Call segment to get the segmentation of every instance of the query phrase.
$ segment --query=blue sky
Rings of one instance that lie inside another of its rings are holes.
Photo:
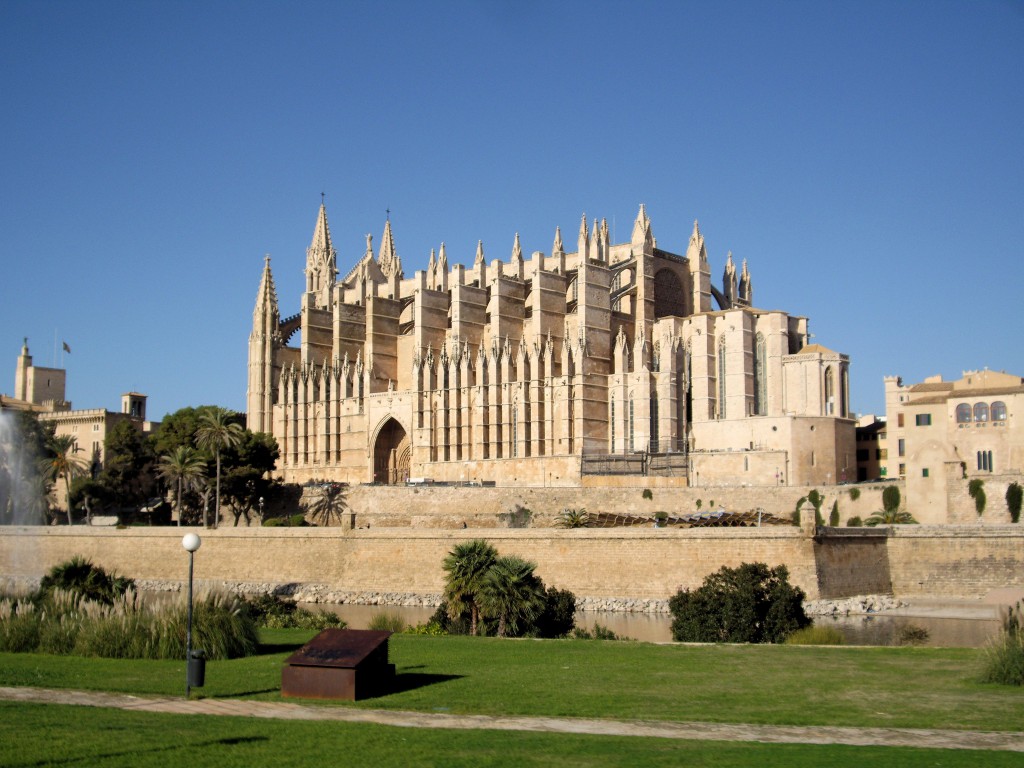
[[[639,204],[645,202],[659,247],[682,254],[694,219],[700,219],[716,284],[729,251],[750,263],[756,306],[809,317],[814,341],[851,355],[851,400],[856,412],[883,412],[883,375],[914,381],[986,366],[1024,375],[1021,297],[1024,220],[1024,8],[1021,2],[460,3],[63,2],[7,0],[0,4],[0,361],[0,391],[10,393],[23,335],[39,365],[54,364],[54,338],[67,342],[68,395],[77,407],[117,408],[122,391],[147,392],[154,419],[187,405],[245,406],[247,340],[264,253],[270,253],[283,315],[297,311],[304,263],[323,191],[342,273],[362,254],[369,231],[378,243],[388,207],[406,275],[426,265],[430,250],[445,240],[450,261],[470,265],[479,238],[489,258],[508,258],[517,231],[525,253],[550,250],[556,225],[572,240],[582,214],[608,218],[616,242],[627,239]]]

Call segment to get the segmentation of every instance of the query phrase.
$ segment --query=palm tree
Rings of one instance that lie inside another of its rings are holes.
[[[176,483],[176,504],[179,527],[182,523],[182,502],[184,490],[195,487],[199,479],[205,475],[205,462],[192,447],[185,445],[179,445],[174,451],[161,457],[158,469],[159,475],[170,483]]]
[[[909,512],[892,509],[878,510],[865,520],[864,525],[873,527],[878,525],[907,524],[916,524],[917,522]]]
[[[450,619],[457,619],[468,608],[470,612],[470,634],[475,635],[480,614],[479,593],[485,576],[497,558],[497,550],[484,540],[478,539],[457,544],[445,558],[442,565],[447,575],[444,593]]]
[[[216,476],[215,509],[213,528],[216,528],[220,517],[220,499],[221,453],[222,449],[238,445],[243,437],[243,429],[236,423],[230,420],[236,415],[233,411],[219,407],[215,407],[203,412],[199,418],[200,426],[196,431],[195,435],[198,447],[214,452],[216,460]]]
[[[514,555],[498,558],[484,576],[480,591],[481,609],[486,616],[498,619],[497,635],[503,638],[508,632],[514,636],[531,626],[544,610],[546,594],[542,581],[534,574],[536,564]]]
[[[41,468],[48,480],[55,482],[64,477],[67,500],[67,524],[72,525],[72,514],[70,502],[70,484],[72,479],[84,475],[89,468],[89,461],[83,456],[77,455],[78,450],[74,436],[65,435],[52,436],[47,442],[47,450],[51,455],[41,460]]]
[[[562,512],[557,515],[555,523],[556,527],[573,529],[589,527],[590,523],[590,514],[583,508],[567,508],[562,509]]]

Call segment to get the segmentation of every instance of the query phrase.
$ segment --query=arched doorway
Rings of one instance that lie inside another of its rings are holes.
[[[407,434],[402,426],[394,419],[389,419],[379,431],[374,448],[374,483],[393,484],[403,483],[409,478],[410,452],[410,444]]]

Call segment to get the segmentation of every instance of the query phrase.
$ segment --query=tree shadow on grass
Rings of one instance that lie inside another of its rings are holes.
[[[281,643],[259,644],[257,655],[263,656],[266,655],[273,655],[283,653],[292,653],[303,647],[307,643],[299,642],[293,642],[289,643]]]

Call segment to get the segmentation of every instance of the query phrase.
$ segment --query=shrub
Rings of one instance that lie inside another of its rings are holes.
[[[556,516],[555,527],[570,529],[588,527],[590,522],[590,516],[584,508],[577,509],[571,508],[565,508]]]
[[[782,565],[770,569],[765,563],[744,564],[736,568],[724,567],[706,577],[702,586],[694,591],[681,590],[670,599],[673,640],[688,642],[782,642],[790,633],[811,624],[802,606],[805,595],[800,588],[791,586],[788,581],[788,570]]]
[[[863,527],[863,522],[861,516],[855,516],[848,519],[846,523],[847,527]]]
[[[986,495],[983,488],[984,484],[983,480],[976,478],[969,481],[968,488],[969,495],[974,499],[976,511],[980,517],[983,513],[987,502]]]
[[[642,498],[646,500],[653,500],[653,494],[651,489],[644,489],[642,494]]]
[[[535,625],[535,632],[538,637],[549,638],[564,637],[574,630],[575,624],[576,600],[574,593],[568,590],[560,590],[550,586],[545,592],[545,607]]]
[[[659,511],[654,514],[655,522],[657,527],[663,527],[666,525],[668,518],[668,514],[663,511]]]
[[[326,611],[312,611],[301,607],[292,599],[272,594],[263,594],[242,599],[244,606],[255,625],[270,628],[297,628],[319,630],[330,628],[343,628],[347,626],[345,621],[336,615]]]
[[[401,614],[396,611],[383,611],[373,614],[368,624],[368,629],[378,631],[386,631],[394,633],[399,633],[404,632],[407,626]]]
[[[840,515],[838,503],[838,498],[832,506],[829,518],[829,525],[832,527],[838,527],[840,523]]]
[[[801,508],[808,499],[806,496],[801,496],[797,501],[792,516],[793,524],[798,527],[801,523]]]
[[[702,499],[697,499],[695,504],[696,508],[699,511],[702,507],[702,503],[703,505]]]
[[[309,523],[306,519],[304,513],[300,513],[289,516],[267,518],[262,523],[262,527],[308,527]]]
[[[896,637],[897,644],[901,646],[916,646],[925,644],[928,640],[930,636],[930,632],[926,628],[913,624],[907,624],[901,627]]]
[[[596,622],[592,631],[584,628],[578,628],[574,629],[572,635],[573,639],[596,640],[627,640],[628,638],[618,636],[614,631]]]
[[[443,636],[449,634],[446,630],[442,628],[441,623],[431,620],[427,622],[418,624],[414,626],[410,626],[404,631],[408,634],[434,636]]]
[[[842,645],[846,642],[843,634],[835,627],[812,625],[797,630],[786,637],[785,643],[793,645]]]
[[[1019,522],[1022,505],[1022,498],[1024,495],[1021,485],[1016,482],[1011,482],[1007,488],[1005,498],[1012,522],[1017,523]]]
[[[134,587],[134,581],[105,571],[102,567],[94,565],[91,561],[81,556],[76,555],[69,560],[51,568],[41,581],[37,598],[44,599],[47,594],[57,590],[65,590],[86,599],[107,605],[111,605],[130,588]]]
[[[854,487],[849,489],[849,496],[852,501],[857,501],[860,497],[861,493],[859,488]]]
[[[883,510],[887,512],[894,512],[899,508],[901,500],[900,490],[897,486],[891,485],[883,488],[882,498]]]

